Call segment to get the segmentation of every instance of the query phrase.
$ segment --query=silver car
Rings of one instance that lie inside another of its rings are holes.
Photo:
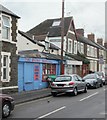
[[[82,91],[86,93],[87,91],[87,87],[86,83],[81,77],[76,74],[71,74],[73,75],[61,75],[57,76],[54,82],[52,82],[51,87],[51,92],[53,96],[57,96],[58,93],[72,93],[76,96],[78,93],[78,92]]]

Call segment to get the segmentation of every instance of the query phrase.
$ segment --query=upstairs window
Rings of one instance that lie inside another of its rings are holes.
[[[74,41],[74,54],[77,54],[77,41]]]
[[[60,26],[61,20],[57,20],[53,22],[52,26]]]
[[[47,42],[45,42],[45,50],[48,51],[49,49],[49,43]]]
[[[5,16],[2,16],[2,38],[5,39],[9,39],[10,37],[10,21],[9,17]]]
[[[68,52],[71,53],[72,53],[72,40],[70,39],[68,39]]]

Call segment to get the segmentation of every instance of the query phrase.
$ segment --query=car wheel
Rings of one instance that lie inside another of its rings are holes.
[[[78,94],[77,89],[78,88],[74,88],[73,95],[76,96]]]
[[[84,93],[87,93],[87,86],[85,86]]]
[[[2,117],[5,118],[9,116],[11,111],[10,105],[9,102],[4,102],[2,108]]]
[[[103,87],[103,81],[100,85],[100,87]]]
[[[95,89],[99,88],[98,87],[98,83],[95,84]]]
[[[57,93],[56,92],[52,92],[52,96],[55,97],[57,96]]]

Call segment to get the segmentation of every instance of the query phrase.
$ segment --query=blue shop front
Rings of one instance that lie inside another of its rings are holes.
[[[24,91],[28,91],[33,90],[40,89],[48,87],[48,82],[47,84],[46,77],[49,75],[56,75],[56,76],[60,74],[60,60],[53,60],[38,58],[33,58],[19,57],[18,64],[18,86],[19,92]]]

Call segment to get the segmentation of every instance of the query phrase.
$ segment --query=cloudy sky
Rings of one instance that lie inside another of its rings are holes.
[[[1,0],[1,4],[3,5],[12,11],[16,14],[21,17],[19,21],[19,29],[25,32],[29,30],[42,22],[47,19],[56,18],[60,18],[61,16],[62,5],[61,1],[63,0],[53,0],[53,3],[52,0],[5,0]],[[65,3],[64,16],[73,16],[76,28],[84,28],[85,33],[85,37],[88,33],[94,33],[97,39],[98,38],[105,38],[105,0],[94,0],[90,1],[82,0],[74,0],[76,1],[70,0],[65,0]]]

